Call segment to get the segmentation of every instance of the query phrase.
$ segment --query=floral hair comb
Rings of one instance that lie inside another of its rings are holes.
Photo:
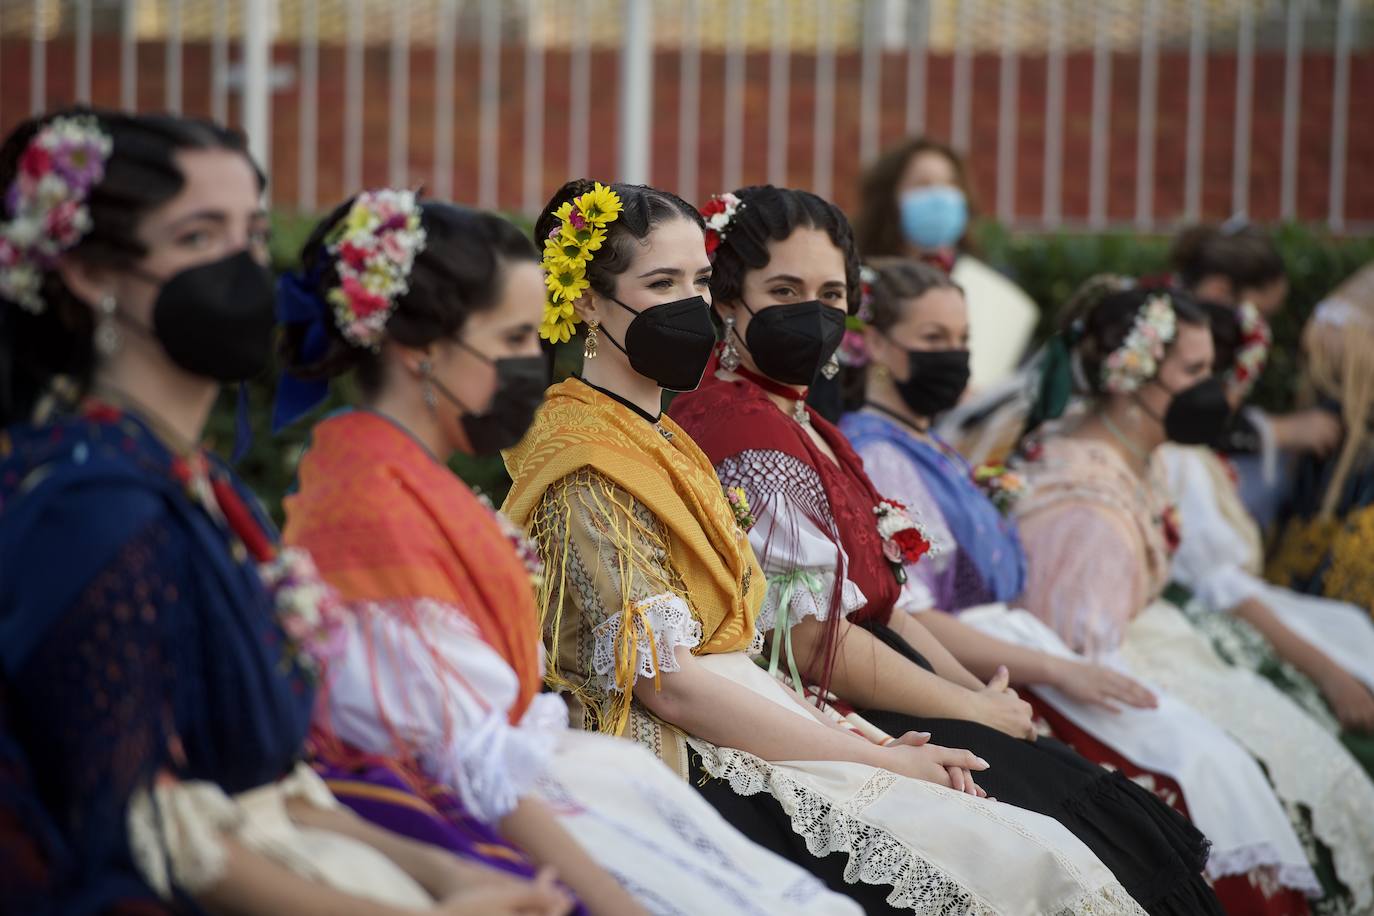
[[[355,346],[377,349],[380,345],[387,321],[395,309],[398,298],[407,292],[410,273],[417,255],[425,249],[426,237],[415,192],[407,190],[383,189],[359,194],[346,215],[326,237],[326,249],[335,262],[339,284],[328,292],[327,299],[333,310],[336,323],[344,337]]]
[[[706,250],[709,257],[714,258],[715,253],[726,237],[730,225],[738,212],[744,205],[740,198],[735,194],[728,192],[712,196],[699,211],[706,223]]]
[[[539,333],[541,337],[555,343],[565,342],[571,338],[578,320],[573,305],[589,287],[587,266],[605,241],[607,226],[619,217],[623,205],[612,188],[595,181],[593,188],[571,201],[565,201],[553,214],[558,222],[544,241],[543,266],[548,294]]]
[[[1167,293],[1159,293],[1149,297],[1137,313],[1134,324],[1122,344],[1102,362],[1101,379],[1104,390],[1114,394],[1129,394],[1134,392],[1155,375],[1164,356],[1166,347],[1173,341],[1177,333],[1177,317]]]
[[[18,173],[4,195],[6,221],[0,227],[0,295],[37,315],[45,309],[41,294],[43,271],[52,267],[60,255],[77,245],[93,226],[87,202],[91,190],[103,179],[113,142],[92,115],[56,117],[37,131],[20,158]]]

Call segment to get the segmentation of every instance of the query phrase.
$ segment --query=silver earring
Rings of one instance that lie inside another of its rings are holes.
[[[734,335],[735,318],[732,314],[724,318],[724,344],[719,359],[719,365],[727,371],[735,372],[741,361],[738,351],[735,346]]]
[[[426,406],[430,411],[434,411],[437,407],[438,400],[436,391],[431,379],[432,367],[429,359],[422,359],[417,367],[424,382],[423,393],[423,399]]]
[[[119,349],[121,342],[121,338],[115,317],[118,302],[112,294],[107,294],[99,300],[97,305],[98,319],[94,337],[94,341],[97,352],[107,358],[113,356]]]
[[[821,369],[821,375],[827,380],[833,380],[840,371],[841,368],[836,355],[833,353]]]

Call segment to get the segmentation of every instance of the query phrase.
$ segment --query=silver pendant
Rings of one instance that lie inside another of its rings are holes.
[[[806,404],[804,399],[794,400],[793,417],[795,421],[805,426],[810,426],[810,419]]]

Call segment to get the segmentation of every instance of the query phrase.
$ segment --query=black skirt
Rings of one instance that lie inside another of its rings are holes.
[[[1095,765],[1062,743],[1045,737],[1034,742],[1017,739],[984,725],[966,720],[926,718],[879,710],[861,710],[860,715],[889,734],[900,735],[908,731],[930,732],[934,743],[970,750],[990,763],[989,769],[975,775],[980,786],[999,801],[1055,818],[1091,849],[1142,907],[1153,916],[1207,914],[1223,916],[1224,911],[1202,875],[1210,845],[1204,836],[1185,818],[1148,791],[1118,773]],[[881,625],[865,624],[879,639],[920,666],[933,671],[928,661],[893,630]]]
[[[814,855],[808,850],[805,839],[793,830],[790,818],[777,800],[764,791],[749,796],[737,794],[725,780],[712,777],[702,767],[699,755],[692,751],[690,758],[689,777],[693,786],[733,827],[753,842],[792,862],[817,877],[832,891],[854,900],[866,914],[905,913],[910,911],[890,906],[885,900],[893,888],[884,884],[848,883],[843,876],[850,856],[845,852],[835,852],[823,857]],[[778,912],[786,912],[782,901],[778,901]]]

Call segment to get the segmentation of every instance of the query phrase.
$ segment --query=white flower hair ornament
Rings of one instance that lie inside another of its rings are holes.
[[[91,190],[103,179],[113,142],[92,115],[55,117],[35,133],[20,158],[16,175],[4,195],[4,221],[0,225],[0,296],[37,315],[46,309],[41,294],[44,271],[53,267],[61,255],[76,246],[93,226],[87,202]]]
[[[1177,332],[1177,317],[1167,293],[1157,293],[1149,297],[1137,313],[1133,326],[1120,346],[1106,357],[1101,366],[1101,381],[1104,392],[1115,394],[1131,394],[1155,376],[1164,358],[1167,347],[1175,339]]]
[[[425,248],[426,238],[416,194],[411,190],[381,189],[360,193],[345,216],[326,237],[326,249],[334,261],[339,283],[326,295],[341,333],[354,346],[375,349],[380,347],[388,319],[395,310],[398,299],[408,291],[409,278],[415,259]]]

